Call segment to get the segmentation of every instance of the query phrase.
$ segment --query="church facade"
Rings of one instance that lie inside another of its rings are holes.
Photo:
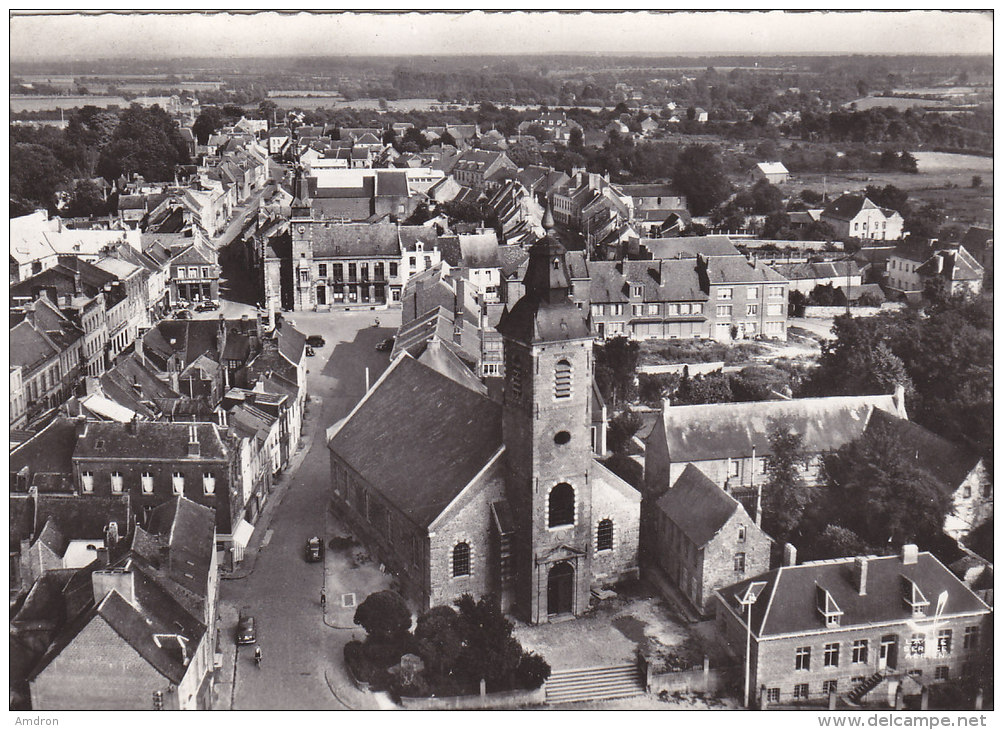
[[[592,338],[582,314],[569,298],[571,284],[563,247],[548,237],[531,248],[525,296],[503,315],[498,327],[504,339],[505,385],[501,403],[491,399],[481,390],[402,353],[345,420],[328,431],[333,497],[344,518],[398,578],[402,591],[421,608],[449,604],[463,594],[499,596],[504,610],[531,624],[583,613],[589,606],[591,589],[637,575],[640,493],[597,461],[592,445],[593,373]]]

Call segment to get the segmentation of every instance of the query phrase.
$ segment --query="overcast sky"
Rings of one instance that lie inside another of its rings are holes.
[[[486,54],[580,52],[682,54],[701,53],[917,53],[921,54],[992,53],[992,13],[921,11],[917,12],[785,13],[693,12],[600,14],[527,13],[399,14],[274,14],[79,15],[13,16],[10,21],[11,61],[85,58],[134,57],[321,55]]]

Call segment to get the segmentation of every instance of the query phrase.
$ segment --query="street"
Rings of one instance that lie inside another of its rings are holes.
[[[237,614],[243,605],[255,616],[258,641],[264,657],[260,668],[254,667],[252,646],[238,647],[235,666],[224,661],[217,707],[237,709],[378,709],[379,703],[373,695],[356,690],[344,673],[342,658],[344,644],[355,635],[360,639],[364,633],[360,628],[338,629],[325,624],[320,599],[326,565],[304,561],[306,539],[314,535],[331,540],[326,531],[343,532],[335,517],[328,521],[329,460],[324,431],[349,412],[365,392],[365,367],[369,368],[372,383],[389,363],[388,356],[375,350],[377,342],[395,333],[400,311],[379,311],[382,327],[375,328],[373,312],[347,313],[296,312],[290,315],[302,333],[323,335],[327,343],[309,361],[308,390],[310,397],[304,433],[306,454],[298,468],[289,469],[282,479],[289,482],[275,487],[271,499],[281,499],[269,521],[262,517],[255,529],[266,531],[252,574],[242,579],[221,581],[221,614],[225,657],[232,657]],[[342,593],[367,590],[377,569],[355,570],[328,550],[328,623],[353,627],[350,609],[333,610]]]

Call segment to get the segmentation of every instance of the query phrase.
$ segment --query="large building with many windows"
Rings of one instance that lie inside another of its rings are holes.
[[[985,652],[990,608],[929,552],[919,552],[915,545],[905,545],[899,555],[869,556],[786,565],[719,589],[716,620],[718,634],[732,655],[744,660],[747,642],[752,646],[749,657],[753,696],[760,704],[824,702],[832,692],[854,704],[892,703],[899,686],[906,695],[919,694],[925,685],[974,673]]]

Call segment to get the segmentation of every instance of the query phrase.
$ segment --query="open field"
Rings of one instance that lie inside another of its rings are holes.
[[[903,111],[909,108],[918,107],[930,108],[949,105],[947,101],[937,100],[904,98],[890,97],[877,97],[868,96],[844,104],[845,108],[854,108],[859,111],[864,111],[872,108],[881,107],[892,107]]]
[[[963,222],[976,220],[990,225],[993,219],[993,158],[970,155],[919,151],[913,153],[918,163],[920,173],[888,172],[805,173],[793,176],[782,188],[787,195],[808,188],[821,192],[825,189],[831,196],[842,192],[862,191],[868,184],[881,187],[892,185],[909,192],[911,198],[933,202],[943,207],[951,219]],[[978,174],[982,179],[981,188],[971,189],[971,178]]]
[[[11,113],[15,113],[28,111],[33,112],[62,109],[71,109],[90,105],[101,108],[107,108],[111,106],[128,107],[129,103],[124,98],[117,96],[55,96],[11,95],[9,101]]]
[[[307,110],[323,108],[348,109],[380,110],[379,99],[358,99],[349,101],[330,97],[318,96],[272,96],[268,98],[281,108],[291,109],[296,108]],[[386,102],[388,110],[401,111],[426,111],[434,108],[447,107],[457,107],[461,105],[450,104],[445,105],[435,99],[400,99]]]

